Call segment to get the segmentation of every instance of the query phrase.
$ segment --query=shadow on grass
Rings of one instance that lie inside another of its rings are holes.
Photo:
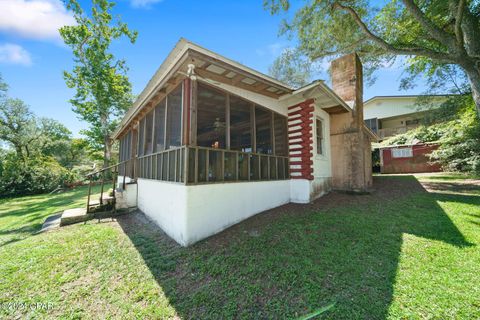
[[[427,193],[413,176],[399,177],[375,178],[376,192],[370,195],[360,196],[331,193],[309,205],[287,205],[253,217],[219,234],[188,248],[180,247],[140,213],[119,218],[118,222],[133,243],[171,303],[182,318],[275,318],[294,318],[306,314],[336,301],[336,307],[324,314],[325,318],[344,319],[385,319],[392,299],[404,232],[460,248],[471,246],[437,203],[441,199],[457,199],[465,203],[479,204],[480,197],[434,194]]]

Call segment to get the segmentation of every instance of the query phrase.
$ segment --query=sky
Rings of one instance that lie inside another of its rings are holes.
[[[277,33],[283,16],[271,16],[262,6],[263,0],[241,0],[235,1],[213,0],[204,1],[192,0],[118,0],[113,12],[132,29],[138,31],[139,35],[134,45],[125,39],[115,42],[111,49],[117,58],[125,59],[129,68],[128,74],[133,86],[133,94],[139,94],[178,40],[183,37],[213,51],[244,64],[261,72],[267,73],[269,67],[282,50],[295,44]],[[5,82],[9,83],[9,95],[24,100],[36,115],[53,118],[60,121],[70,129],[74,136],[79,136],[79,131],[89,125],[79,120],[68,101],[74,94],[74,90],[68,89],[63,78],[63,71],[72,69],[73,57],[69,48],[63,44],[57,30],[62,26],[74,23],[72,14],[66,10],[61,0],[0,0],[0,71]],[[364,88],[364,100],[376,95],[389,95],[420,94],[424,89],[421,85],[409,91],[400,91],[399,86],[402,70],[401,65],[379,70],[376,75],[378,79],[374,85]],[[89,8],[90,0],[79,0],[83,8]],[[318,73],[321,79],[328,80],[326,71]]]

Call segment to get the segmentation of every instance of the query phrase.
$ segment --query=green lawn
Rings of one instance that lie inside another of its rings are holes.
[[[387,177],[375,177],[376,192],[370,195],[356,196],[332,193],[309,205],[288,205],[256,216],[220,234],[188,248],[180,248],[140,214],[125,215],[114,222],[108,220],[70,226],[46,233],[36,234],[45,218],[60,210],[85,204],[85,188],[53,196],[46,195],[0,200],[0,318],[34,317],[39,318],[198,318],[202,319],[241,318],[247,319],[270,318],[297,318],[334,303],[334,307],[320,315],[319,319],[441,319],[452,318],[465,319],[480,318],[480,187],[477,181],[458,176],[454,178],[439,178],[403,176]]]

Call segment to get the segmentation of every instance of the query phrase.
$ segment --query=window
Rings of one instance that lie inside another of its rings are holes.
[[[392,151],[392,157],[395,158],[400,158],[413,157],[413,151],[411,147],[406,147],[408,148],[395,148],[391,149]]]
[[[420,123],[420,119],[413,119],[411,120],[406,120],[405,123],[407,126],[418,125]]]
[[[146,155],[151,154],[153,149],[153,110],[146,115],[145,120],[145,135],[144,154]]]
[[[197,110],[197,142],[198,146],[217,148],[226,148],[226,94],[201,84],[198,85]]]
[[[154,135],[155,139],[154,144],[154,152],[161,151],[165,149],[165,117],[166,101],[164,98],[155,108],[155,116]]]
[[[371,118],[373,119],[368,119],[364,120],[365,123],[368,128],[372,130],[372,132],[377,133],[378,129],[378,124],[377,126],[378,121],[377,118]]]
[[[182,126],[182,85],[180,84],[177,88],[172,91],[167,97],[167,117],[166,144],[166,148],[175,147],[181,146],[182,142],[181,136]]]
[[[252,131],[251,115],[252,103],[234,96],[230,96],[230,149],[235,150],[246,152],[252,152],[252,140],[251,129]]]
[[[271,154],[273,153],[272,142],[272,119],[273,113],[266,109],[256,106],[255,107],[255,117],[256,139],[256,153]]]
[[[324,155],[324,142],[323,123],[322,119],[317,118],[316,121],[316,140],[317,154],[320,155]]]

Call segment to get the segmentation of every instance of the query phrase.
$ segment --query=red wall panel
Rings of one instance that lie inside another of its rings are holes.
[[[439,145],[433,144],[417,144],[419,145],[407,146],[401,146],[381,149],[380,152],[382,153],[383,161],[381,168],[381,173],[410,173],[433,172],[437,172],[442,171],[441,165],[429,163],[429,159],[428,155],[433,151],[437,149]],[[412,148],[413,157],[392,158],[392,149],[397,148],[408,148]]]

